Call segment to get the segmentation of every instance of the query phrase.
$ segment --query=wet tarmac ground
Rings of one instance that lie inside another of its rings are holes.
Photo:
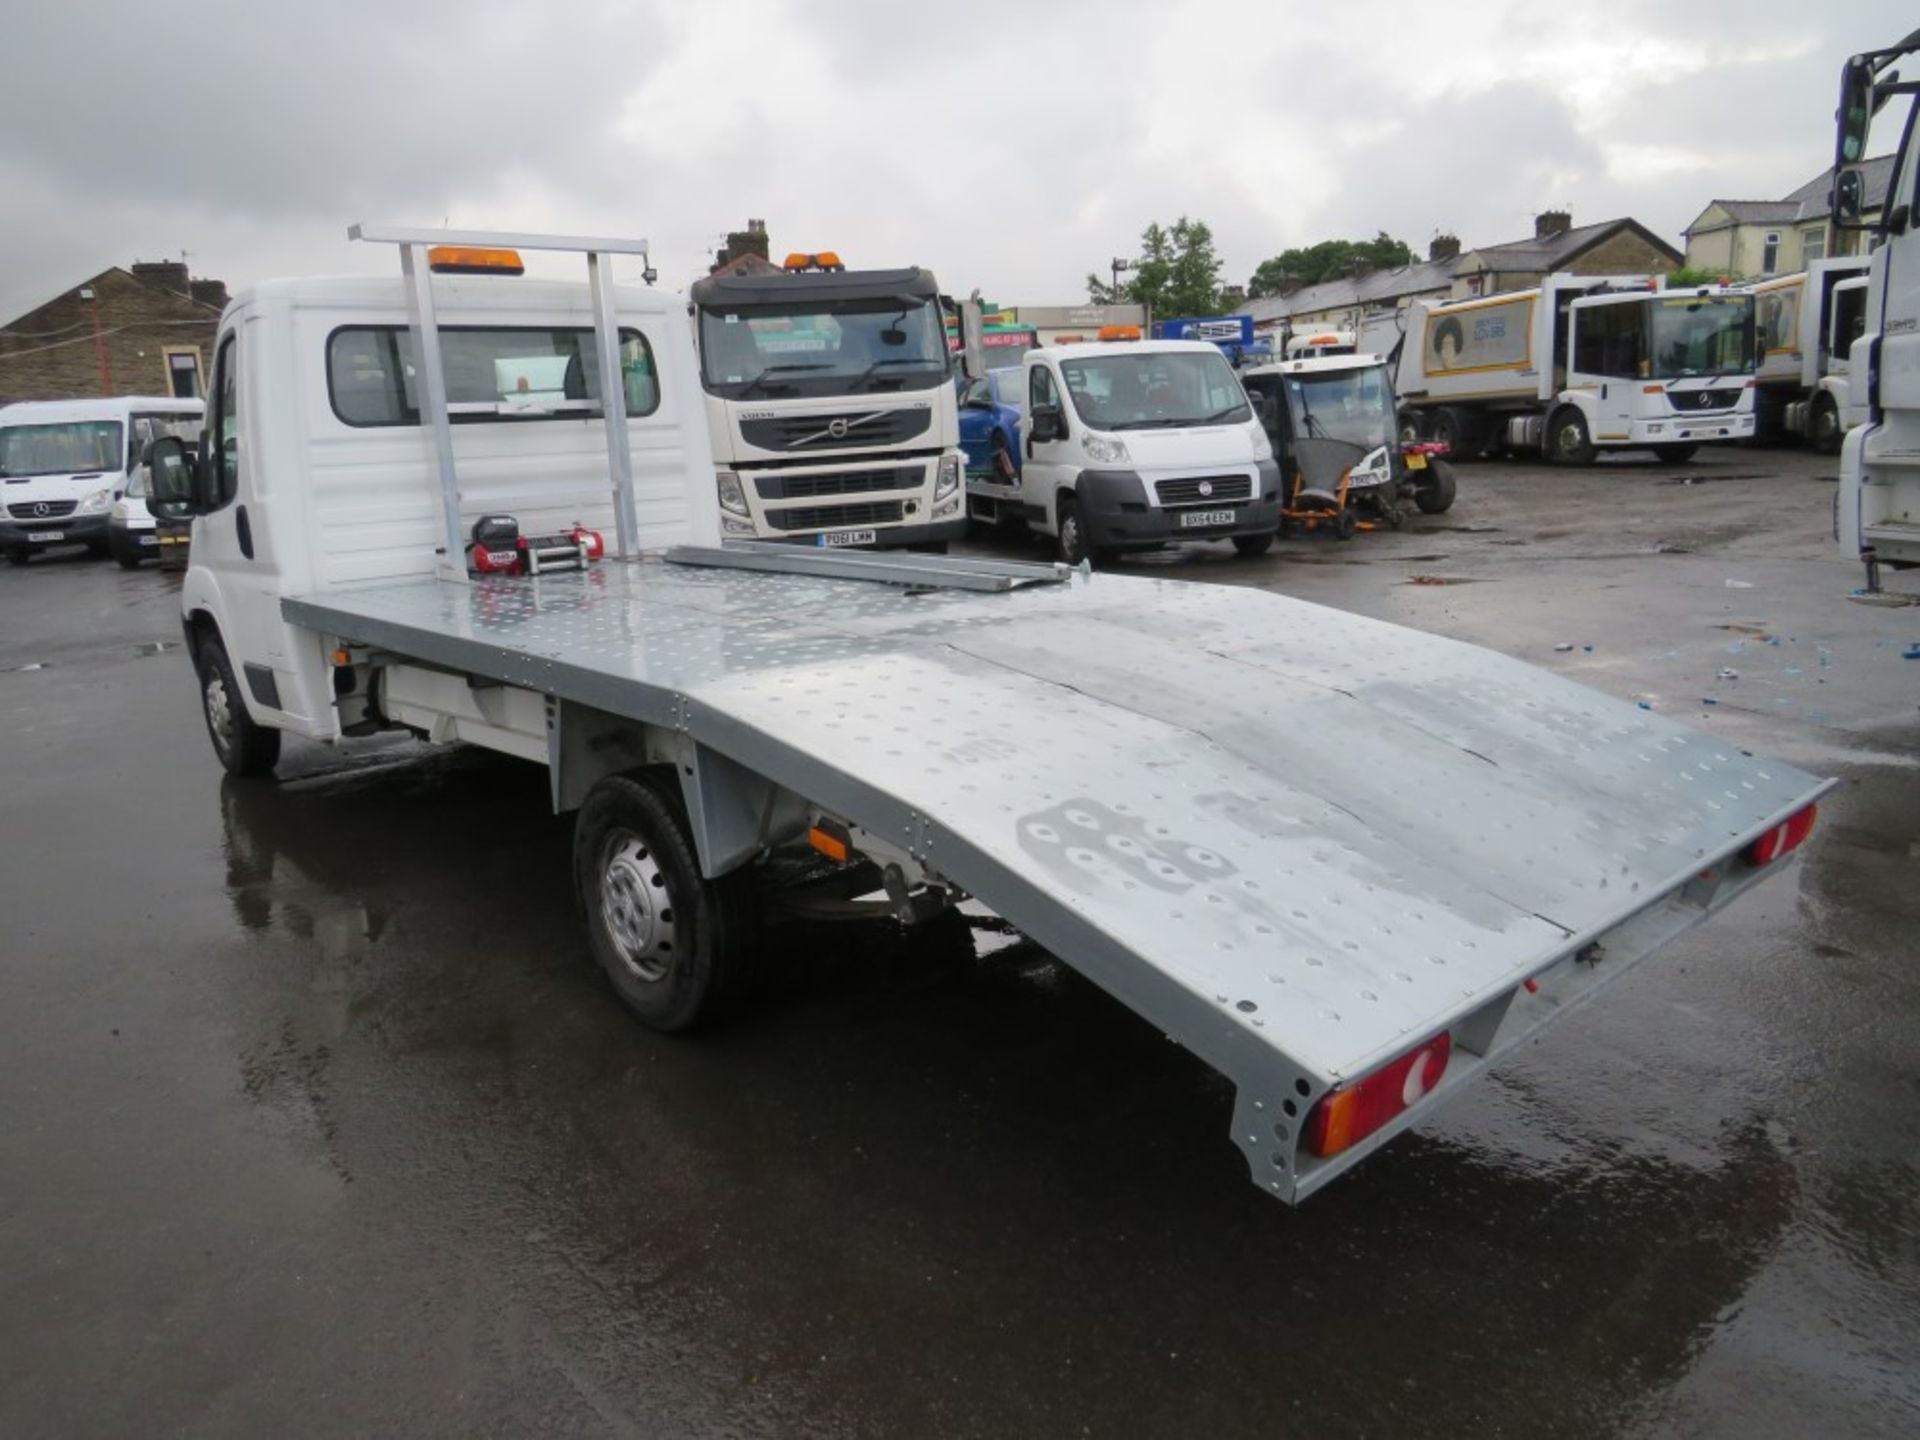
[[[1920,1431],[1920,687],[1920,610],[1860,607],[1828,538],[1833,462],[1785,452],[1719,450],[1687,466],[1463,467],[1456,509],[1398,533],[1297,537],[1256,562],[1219,547],[1138,562],[1140,570],[1258,586],[1488,644],[1842,780],[1800,862],[1635,973],[1450,1107],[1296,1211],[1257,1192],[1226,1132],[1231,1094],[1214,1074],[1059,963],[979,916],[902,941],[885,925],[783,932],[758,1001],[721,1028],[664,1039],[629,1021],[597,975],[571,912],[567,837],[532,766],[390,742],[289,750],[276,783],[223,783],[199,723],[168,576],[59,554],[0,579],[0,1435],[1320,1436],[1909,1435]]]

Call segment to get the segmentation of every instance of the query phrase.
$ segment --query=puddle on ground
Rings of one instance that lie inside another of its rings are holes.
[[[182,648],[183,642],[156,641],[139,643],[135,648],[136,656],[143,657],[159,655],[164,653]]]
[[[1670,486],[1685,486],[1713,482],[1763,480],[1776,477],[1758,472],[1740,472],[1722,473],[1716,472],[1680,475],[1660,478],[1649,483]]]
[[[1415,586],[1454,586],[1475,583],[1479,583],[1477,579],[1469,577],[1430,575],[1421,574],[1412,576],[1403,583]]]

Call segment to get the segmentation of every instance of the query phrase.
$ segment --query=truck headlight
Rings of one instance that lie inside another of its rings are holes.
[[[959,487],[962,473],[961,458],[957,455],[948,454],[941,457],[939,462],[933,499],[937,502],[953,494]]]
[[[1102,436],[1088,432],[1082,432],[1082,448],[1091,460],[1104,464],[1125,464],[1131,459],[1124,441]]]
[[[744,517],[750,514],[739,476],[734,471],[722,469],[716,472],[718,499],[722,509]]]
[[[101,513],[107,510],[112,500],[111,489],[103,488],[86,497],[77,508],[79,514],[92,514]]]
[[[1274,459],[1274,453],[1270,439],[1264,427],[1257,420],[1251,427],[1252,456],[1256,462]]]

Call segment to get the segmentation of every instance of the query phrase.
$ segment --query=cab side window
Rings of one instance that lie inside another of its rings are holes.
[[[1035,365],[1029,374],[1029,406],[1059,405],[1058,391],[1051,372],[1045,365]]]
[[[230,334],[221,344],[216,361],[215,404],[208,431],[214,447],[212,459],[217,490],[216,501],[219,507],[232,502],[237,493],[242,439],[237,389],[237,339]]]

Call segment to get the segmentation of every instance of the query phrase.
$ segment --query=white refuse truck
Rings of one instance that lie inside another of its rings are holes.
[[[1218,1069],[1235,1085],[1230,1130],[1262,1191],[1293,1201],[1312,1193],[1752,885],[1774,874],[1811,828],[1822,780],[1490,651],[1259,591],[983,559],[817,550],[753,542],[722,546],[699,372],[682,300],[611,284],[605,266],[642,242],[355,227],[351,235],[400,247],[405,277],[271,281],[239,292],[220,321],[206,434],[195,457],[174,437],[149,447],[156,512],[193,523],[182,616],[213,752],[233,776],[265,776],[288,734],[325,745],[385,728],[487,747],[547,768],[553,808],[574,814],[573,867],[588,947],[623,1001],[652,1026],[689,1027],[779,952],[760,924],[775,877],[806,879],[781,902],[921,922],[971,895]],[[586,251],[590,284],[433,271],[439,246],[470,272],[509,248]],[[529,406],[518,382],[535,375],[560,397]]]
[[[1850,349],[1864,328],[1868,258],[1862,255],[1815,260],[1806,271],[1754,284],[1759,361],[1755,378],[1755,431],[1761,440],[1786,435],[1805,439],[1823,453],[1838,454],[1848,424]]]
[[[1851,57],[1843,70],[1831,219],[1841,230],[1868,231],[1881,238],[1871,253],[1864,328],[1850,355],[1850,396],[1864,410],[1864,424],[1848,433],[1843,443],[1836,512],[1837,541],[1844,557],[1865,564],[1868,592],[1878,592],[1882,564],[1904,569],[1920,566],[1920,185],[1916,114],[1920,112],[1920,33],[1919,29],[1892,47]],[[1867,191],[1862,171],[1873,119],[1891,100],[1907,96],[1907,111],[1885,200],[1875,220],[1865,220]]]
[[[844,547],[940,549],[966,532],[957,403],[937,282],[921,268],[848,272],[835,252],[789,256],[779,273],[712,276],[695,283],[691,293],[708,413],[723,536]]]
[[[1408,308],[1395,362],[1405,438],[1443,441],[1457,459],[1501,451],[1541,454],[1560,464],[1590,465],[1602,450],[1649,450],[1665,461],[1684,462],[1702,442],[1744,439],[1754,434],[1753,379],[1755,368],[1754,299],[1750,292],[1716,286],[1666,290],[1657,277],[1554,274],[1534,289],[1454,302],[1416,301]]]

